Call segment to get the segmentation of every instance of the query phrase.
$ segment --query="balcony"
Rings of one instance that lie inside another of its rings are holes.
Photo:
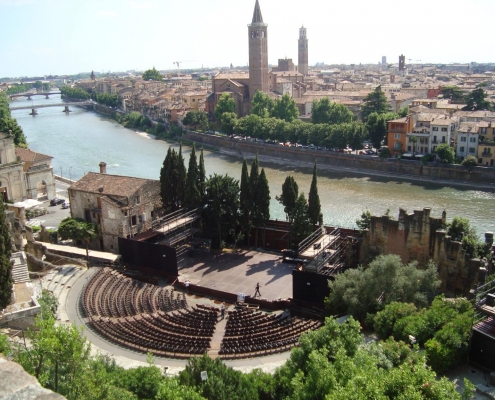
[[[494,153],[488,152],[483,152],[481,155],[481,157],[486,158],[492,158],[492,154]]]

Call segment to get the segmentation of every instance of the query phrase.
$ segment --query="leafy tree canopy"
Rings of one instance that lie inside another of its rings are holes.
[[[486,84],[482,83],[483,84],[478,84],[474,90],[465,96],[466,106],[462,109],[468,111],[487,110],[493,110],[493,103],[487,100],[488,95],[484,88],[485,88]]]
[[[439,157],[440,161],[446,163],[450,164],[454,163],[455,158],[455,154],[454,150],[449,144],[443,143],[437,146],[434,152]]]
[[[217,121],[221,121],[221,118],[223,114],[227,112],[230,113],[235,113],[236,111],[236,104],[234,100],[230,94],[228,93],[222,93],[222,94],[219,99],[215,108],[214,114]]]
[[[256,115],[262,118],[267,118],[270,116],[274,106],[274,101],[266,94],[258,90],[255,94],[252,100],[251,105],[252,106],[251,111],[251,115]]]
[[[462,90],[457,86],[446,86],[442,88],[441,93],[442,94],[444,99],[450,99],[455,102],[461,101],[464,100],[464,95]]]
[[[288,94],[284,94],[281,98],[276,99],[273,107],[271,115],[276,118],[283,120],[287,122],[291,122],[299,117],[299,112],[295,100],[291,98]]]
[[[425,307],[428,303],[428,299],[438,288],[440,284],[437,275],[437,267],[431,262],[424,271],[417,268],[417,263],[402,264],[400,257],[396,255],[380,255],[366,268],[348,269],[344,273],[337,275],[335,281],[329,283],[331,292],[326,301],[327,310],[333,315],[347,313],[358,319],[364,319],[368,313],[374,314],[386,305],[394,301],[410,302],[419,307]]]
[[[366,122],[368,118],[371,113],[375,112],[379,114],[383,114],[390,111],[390,106],[387,98],[385,94],[382,90],[380,84],[375,90],[371,92],[364,98],[362,107],[361,112],[362,119]]]
[[[329,98],[325,97],[321,99],[314,99],[312,106],[312,124],[340,124],[353,122],[355,118],[353,114],[348,107],[339,103],[331,102]]]
[[[7,224],[6,216],[2,199],[0,199],[0,310],[3,309],[10,304],[13,283],[12,274],[12,264],[10,259],[12,248],[12,243],[9,228]]]
[[[143,79],[147,81],[150,80],[159,81],[163,81],[163,75],[153,67],[152,69],[149,69],[144,72],[142,76]]]

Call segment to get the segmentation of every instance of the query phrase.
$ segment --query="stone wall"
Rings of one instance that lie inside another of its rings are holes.
[[[426,208],[409,214],[404,209],[400,209],[398,219],[395,220],[386,215],[382,216],[372,216],[369,230],[365,232],[360,252],[360,260],[361,264],[367,264],[379,254],[396,254],[400,256],[403,263],[417,261],[420,268],[425,267],[432,260],[438,267],[439,277],[442,282],[440,290],[449,293],[467,295],[474,285],[483,280],[487,272],[485,261],[470,258],[462,248],[462,243],[452,240],[446,233],[446,214],[444,210],[441,218],[430,217],[431,209]]]
[[[447,165],[432,163],[423,166],[420,162],[401,159],[382,159],[366,156],[327,151],[313,150],[237,140],[189,131],[183,134],[184,139],[228,150],[231,154],[238,154],[241,158],[248,154],[277,158],[292,161],[299,161],[313,163],[316,158],[319,164],[334,166],[340,168],[348,168],[380,174],[396,174],[409,179],[426,180],[452,180],[475,186],[480,183],[484,185],[495,185],[495,168],[479,166],[475,167],[470,171],[461,165]]]

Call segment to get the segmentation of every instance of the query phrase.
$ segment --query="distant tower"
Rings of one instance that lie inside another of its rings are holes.
[[[404,71],[405,69],[405,57],[404,55],[400,55],[399,58],[399,71]]]
[[[91,80],[95,80],[95,76],[94,71],[92,71],[91,76]]]
[[[249,52],[249,90],[250,98],[252,99],[257,91],[259,90],[265,93],[269,91],[268,66],[267,25],[263,20],[258,0],[256,0],[252,21],[248,26]]]
[[[382,65],[385,65],[387,63],[387,59],[386,56],[382,56]]]
[[[303,25],[299,30],[298,49],[298,72],[304,75],[308,75],[308,47],[307,30]]]

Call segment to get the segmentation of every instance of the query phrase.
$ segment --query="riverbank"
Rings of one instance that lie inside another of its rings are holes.
[[[460,165],[445,165],[434,163],[423,165],[419,162],[410,160],[382,159],[361,155],[345,154],[341,153],[280,146],[234,140],[227,138],[188,131],[182,135],[187,140],[202,145],[206,144],[218,148],[219,153],[237,157],[251,159],[258,155],[259,160],[269,162],[283,166],[288,165],[306,167],[312,167],[316,159],[318,163],[318,168],[330,171],[343,172],[367,176],[373,176],[405,180],[417,182],[424,182],[447,186],[467,188],[495,192],[495,169],[487,167],[474,167],[471,171]]]

